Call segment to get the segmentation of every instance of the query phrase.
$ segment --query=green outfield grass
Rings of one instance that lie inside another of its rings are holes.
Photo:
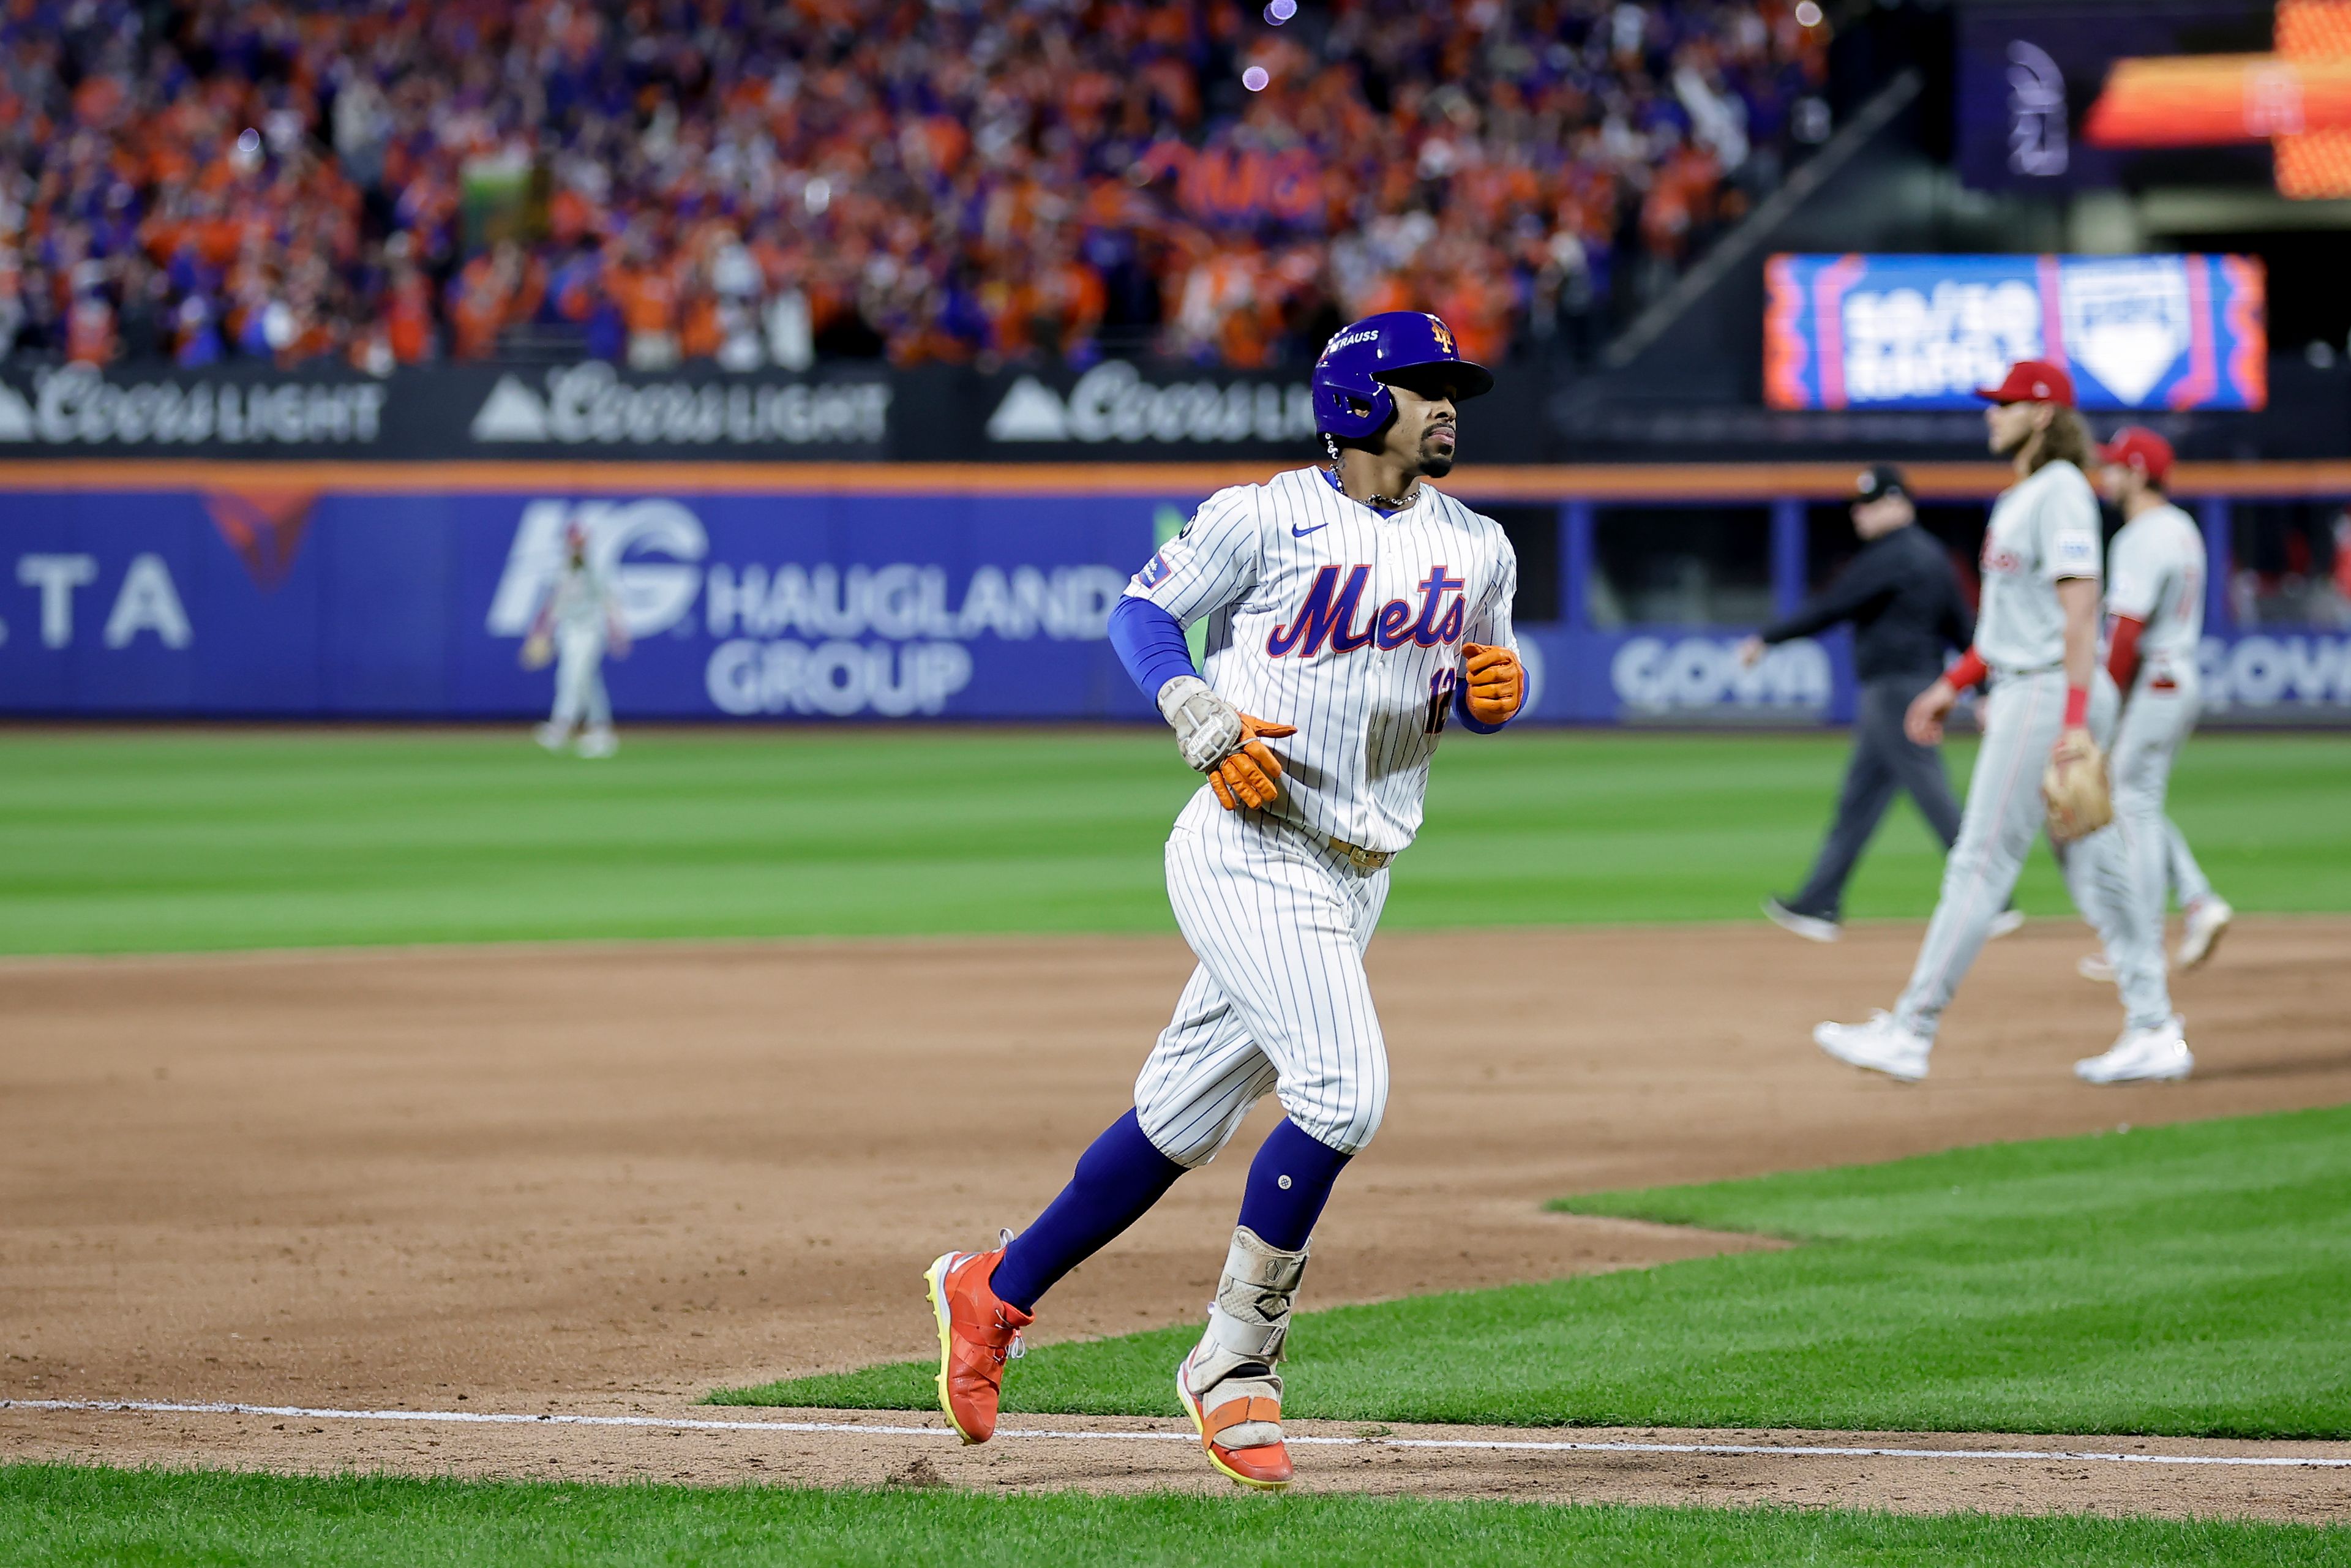
[[[2082,1137],[1987,1145],[1879,1165],[1568,1199],[1562,1208],[1789,1237],[1800,1246],[1531,1285],[1301,1314],[1284,1408],[1300,1416],[1478,1423],[2351,1437],[2351,1106]],[[1031,1351],[1007,1376],[1007,1408],[1028,1411],[1174,1415],[1169,1371],[1199,1332],[1189,1326]],[[716,1395],[717,1403],[921,1408],[932,1404],[935,1363],[922,1361]]]
[[[1907,1517],[1848,1511],[1604,1507],[1345,1497],[997,1495],[946,1490],[810,1490],[291,1477],[29,1467],[0,1468],[0,1530],[12,1568],[72,1564],[330,1563],[345,1568],[425,1568],[457,1563],[666,1565],[927,1563],[1029,1568],[1071,1562],[1131,1564],[1507,1564],[1926,1565],[1966,1562],[1977,1568],[2152,1568],[2156,1565],[2285,1568],[2342,1562],[2351,1531],[2262,1523],[1976,1515]]]
[[[98,952],[553,938],[1169,930],[1159,845],[1193,783],[1163,732],[1134,731],[676,731],[631,734],[622,757],[600,765],[543,756],[517,731],[0,732],[0,953]],[[1437,762],[1426,833],[1396,872],[1389,927],[1752,918],[1760,895],[1797,883],[1827,820],[1844,755],[1844,737],[1531,732],[1449,740]],[[2351,910],[2351,816],[2341,810],[2351,737],[2210,736],[2188,748],[2175,785],[2176,812],[2218,884],[2242,910]],[[1892,814],[1851,895],[1854,917],[1922,916],[1930,909],[1941,853],[1907,804]],[[2035,914],[2068,909],[2046,851],[2030,863],[2019,897]]]

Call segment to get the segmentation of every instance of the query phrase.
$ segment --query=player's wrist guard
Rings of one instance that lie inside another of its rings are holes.
[[[1169,680],[1158,694],[1158,706],[1163,716],[1176,732],[1181,755],[1188,767],[1207,774],[1240,745],[1244,736],[1239,714],[1197,676],[1185,675]]]

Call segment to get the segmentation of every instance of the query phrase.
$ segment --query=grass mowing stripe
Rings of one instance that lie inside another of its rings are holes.
[[[1160,730],[771,729],[631,734],[619,758],[593,765],[543,755],[517,731],[0,732],[0,953],[94,952],[586,937],[1169,931],[1160,845],[1193,783]],[[1448,740],[1434,773],[1426,829],[1400,867],[1384,923],[1391,928],[1754,917],[1759,896],[1799,881],[1828,816],[1845,754],[1843,736],[1673,736],[1532,732]],[[2174,777],[2173,809],[2220,888],[2244,910],[2351,910],[2351,820],[2334,808],[2351,761],[2351,737],[2199,737]],[[1939,881],[1941,852],[1909,809],[1891,813],[1848,898],[1854,917],[1924,915]],[[2053,864],[2042,853],[2029,865],[2019,902],[2039,915],[2069,909]]]
[[[1285,1406],[1296,1416],[1376,1421],[2351,1437],[2351,1342],[2341,1331],[2351,1293],[2351,1108],[2335,1108],[2084,1137],[1986,1145],[1892,1163],[1565,1200],[1563,1208],[1792,1237],[1804,1245],[1568,1281],[1301,1313]],[[1032,1350],[1006,1379],[1008,1410],[1167,1415],[1166,1373],[1198,1333],[1183,1327]],[[904,1363],[713,1395],[715,1402],[920,1409],[930,1403],[933,1364]]]
[[[25,1568],[106,1563],[312,1563],[408,1568],[492,1562],[518,1568],[546,1564],[930,1563],[1018,1568],[1061,1561],[1132,1564],[1279,1562],[1288,1568],[1364,1563],[1372,1542],[1380,1563],[1754,1564],[1896,1565],[1969,1562],[1976,1568],[2033,1568],[2054,1561],[2086,1568],[2180,1564],[2288,1568],[2340,1561],[2351,1531],[2267,1523],[1986,1515],[1910,1517],[1856,1511],[1554,1505],[1350,1497],[993,1495],[936,1488],[837,1490],[327,1478],[20,1466],[0,1468],[0,1537]]]

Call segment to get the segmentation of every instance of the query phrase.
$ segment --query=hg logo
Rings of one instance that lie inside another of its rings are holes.
[[[699,591],[708,540],[702,522],[683,505],[667,499],[568,501],[541,499],[526,506],[487,615],[487,629],[492,635],[519,638],[527,633],[533,617],[561,567],[565,529],[576,520],[588,533],[590,559],[614,587],[628,633],[638,640],[670,629],[688,613]],[[672,558],[667,561],[627,559],[632,551]]]

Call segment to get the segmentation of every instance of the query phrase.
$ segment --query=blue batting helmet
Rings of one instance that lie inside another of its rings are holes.
[[[1395,402],[1384,378],[1416,368],[1441,365],[1450,368],[1451,394],[1457,401],[1483,394],[1492,389],[1494,378],[1489,370],[1460,358],[1452,331],[1436,316],[1417,311],[1394,311],[1373,315],[1351,324],[1329,340],[1312,373],[1312,399],[1318,433],[1350,439],[1368,438],[1381,429],[1395,412]]]

